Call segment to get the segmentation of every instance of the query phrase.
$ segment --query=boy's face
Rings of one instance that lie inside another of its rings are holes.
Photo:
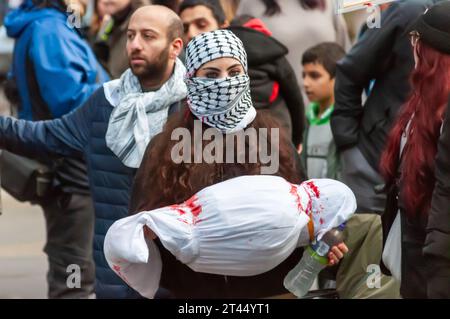
[[[303,71],[304,89],[307,96],[310,101],[319,103],[321,102],[328,101],[333,95],[335,81],[326,70],[321,63],[308,63],[303,65]]]

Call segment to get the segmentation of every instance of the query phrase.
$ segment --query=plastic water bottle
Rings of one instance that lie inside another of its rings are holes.
[[[299,263],[288,273],[284,280],[284,287],[293,294],[299,298],[305,296],[308,292],[319,273],[323,269],[328,265],[328,253],[332,247],[343,242],[343,231],[345,227],[345,223],[339,226],[339,227],[332,229],[325,234],[320,241],[314,240],[306,249],[303,254],[303,256]]]

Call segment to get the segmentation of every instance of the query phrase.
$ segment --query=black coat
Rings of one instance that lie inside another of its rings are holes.
[[[436,182],[432,199],[432,204],[430,213],[428,219],[428,224],[426,230],[426,238],[423,251],[427,268],[427,286],[429,298],[450,298],[450,99],[449,102],[441,136],[439,140],[435,171]]]
[[[387,135],[400,107],[405,103],[410,93],[409,77],[414,65],[414,59],[408,34],[412,25],[420,14],[424,12],[426,8],[440,0],[402,0],[393,3],[389,9],[381,15],[381,28],[367,29],[360,39],[345,58],[338,63],[335,90],[335,108],[331,119],[331,123],[335,142],[339,150],[357,146],[372,167],[378,172],[379,159],[385,145]],[[365,88],[369,87],[371,80],[376,81],[372,91],[363,107],[361,97]]]
[[[383,250],[389,233],[399,208],[401,213],[401,249],[402,253],[401,260],[401,282],[400,293],[403,298],[423,299],[427,298],[427,282],[426,278],[427,272],[427,267],[422,252],[425,241],[426,218],[410,218],[402,207],[401,200],[399,203],[398,189],[394,184],[388,191],[386,210],[382,215],[383,245]],[[390,276],[390,272],[381,259],[380,264],[383,273]]]
[[[401,212],[401,248],[402,252],[401,263],[401,295],[405,298],[450,298],[450,172],[450,109],[448,109],[439,143],[435,166],[435,174],[436,182],[432,199],[431,211],[421,216],[410,217],[403,208],[402,201],[399,195],[399,186],[401,189],[401,182],[389,187],[385,212],[382,216],[383,238],[383,248],[399,208]],[[390,275],[389,271],[381,261],[382,270],[385,274]]]
[[[305,109],[303,99],[298,82],[293,69],[286,58],[288,51],[286,47],[272,37],[266,35],[261,32],[242,26],[232,26],[228,28],[239,37],[243,43],[248,56],[249,71],[249,76],[251,80],[251,94],[253,103],[256,109],[261,109],[265,108],[271,110],[278,118],[283,126],[292,128],[292,141],[296,146],[302,143],[305,124]],[[279,84],[280,91],[278,99],[271,103],[269,102],[272,92],[274,81]],[[277,112],[282,108],[287,108],[289,114],[283,114],[283,111]],[[300,67],[300,60],[299,65],[294,67]]]

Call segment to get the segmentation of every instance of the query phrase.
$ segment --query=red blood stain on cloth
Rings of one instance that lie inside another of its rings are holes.
[[[179,206],[181,205],[172,205],[170,206],[169,207],[169,208],[176,211],[181,215],[183,215],[187,213]]]
[[[179,220],[179,221],[189,225],[188,221],[184,219],[180,218],[176,219]]]
[[[308,207],[303,207],[303,205],[301,203],[301,199],[298,193],[298,188],[296,185],[292,184],[291,185],[290,194],[294,195],[295,197],[295,199],[299,213],[305,213],[309,216],[311,217],[312,211],[312,202],[311,197],[308,193],[309,199],[307,206]]]
[[[303,211],[301,203],[300,195],[299,197],[297,190],[297,186],[291,184],[290,194],[291,194],[295,197],[295,201],[297,205],[297,209],[300,211]]]
[[[313,191],[314,195],[318,198],[320,198],[320,192],[318,188],[314,183],[315,182],[310,181],[305,183],[307,184],[306,185]]]
[[[200,204],[198,204],[198,199],[197,195],[194,195],[184,203],[185,206],[190,209],[191,212],[194,217],[198,217],[202,210],[202,208]]]
[[[119,265],[115,265],[114,263],[113,268],[113,270],[117,273],[119,277],[123,279],[125,282],[126,283],[130,286],[131,286],[130,284],[122,273],[121,271],[121,267]]]
[[[189,199],[183,203],[179,205],[173,205],[168,207],[174,210],[179,214],[181,218],[178,218],[178,220],[189,225],[195,225],[203,220],[198,218],[202,211],[202,206],[198,202],[198,198],[196,194]]]
[[[296,185],[292,184],[291,185],[290,193],[296,197],[296,199],[297,207],[300,213],[303,212],[307,214],[311,219],[313,218],[312,199],[310,192],[305,192],[306,194],[309,198],[308,203],[306,207],[303,207],[301,203],[301,199],[298,193],[298,188]],[[306,186],[311,189],[313,193],[316,198],[320,198],[320,192],[318,188],[314,183],[314,182],[311,181],[306,183]],[[314,212],[317,215],[321,214],[324,209],[324,207],[321,203],[318,210]],[[320,218],[319,221],[320,225],[323,225],[326,221],[322,218]]]

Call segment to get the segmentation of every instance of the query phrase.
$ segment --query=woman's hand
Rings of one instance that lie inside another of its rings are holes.
[[[299,144],[297,147],[297,152],[300,156],[303,150],[303,144]]]
[[[340,244],[332,247],[330,252],[328,254],[328,258],[329,262],[328,266],[332,266],[337,265],[347,252],[348,252],[348,247],[344,244],[346,243],[342,243]]]

